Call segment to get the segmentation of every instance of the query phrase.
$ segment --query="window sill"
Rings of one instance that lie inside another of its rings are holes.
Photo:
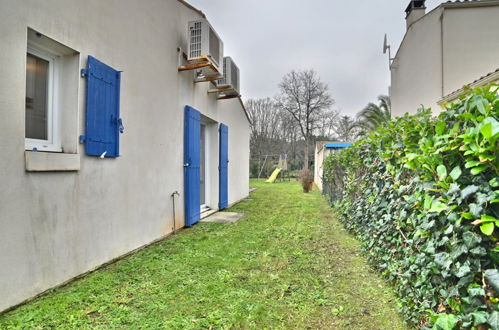
[[[47,152],[41,152],[25,151],[25,167],[27,172],[41,172],[64,171],[80,171],[80,155],[78,154],[57,153]]]

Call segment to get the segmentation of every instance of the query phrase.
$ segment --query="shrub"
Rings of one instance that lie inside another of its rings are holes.
[[[499,285],[497,267],[499,263],[499,248],[497,244],[499,220],[499,166],[498,153],[499,125],[499,99],[496,85],[477,89],[450,105],[436,118],[432,118],[430,110],[420,110],[415,116],[405,115],[374,131],[370,136],[339,153],[334,153],[325,160],[325,178],[334,193],[333,199],[341,220],[345,226],[359,237],[369,259],[393,283],[399,299],[402,313],[410,323],[422,327],[433,325],[436,329],[471,328],[499,328]]]
[[[299,179],[305,193],[307,193],[312,189],[313,181],[314,179],[312,173],[307,169],[303,169],[305,170],[300,171]]]

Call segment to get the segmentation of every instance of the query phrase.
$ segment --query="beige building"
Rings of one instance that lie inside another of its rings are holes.
[[[341,150],[353,144],[352,143],[329,141],[318,141],[315,146],[314,161],[314,182],[320,191],[323,191],[323,165],[324,161],[332,152],[336,152]]]
[[[471,82],[496,70],[499,66],[499,0],[449,1],[443,3],[426,14],[425,1],[419,1],[411,1],[406,10],[407,31],[391,65],[391,83],[390,94],[392,105],[392,115],[398,116],[408,113],[415,113],[421,105],[432,108],[434,112],[439,112],[441,108],[438,104],[443,98]]]
[[[118,257],[166,236],[175,229],[198,222],[202,210],[224,208],[246,197],[249,192],[249,121],[240,98],[213,92],[214,84],[203,80],[212,64],[188,62],[190,58],[202,55],[204,46],[188,51],[193,42],[218,40],[215,32],[211,31],[203,13],[181,0],[22,0],[0,0],[0,114],[0,183],[0,311],[8,308]],[[217,65],[221,67],[222,45],[210,49],[217,58]],[[189,70],[202,66],[202,70]]]

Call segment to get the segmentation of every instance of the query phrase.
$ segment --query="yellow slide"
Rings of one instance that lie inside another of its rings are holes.
[[[265,182],[270,183],[274,183],[277,178],[278,174],[280,173],[282,169],[280,168],[276,168],[271,175]]]

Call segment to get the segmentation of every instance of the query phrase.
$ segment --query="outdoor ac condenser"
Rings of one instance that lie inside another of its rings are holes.
[[[189,38],[188,59],[190,61],[203,60],[204,58],[208,58],[218,70],[222,74],[222,69],[221,67],[223,59],[223,44],[218,35],[206,19],[189,22],[188,27]]]
[[[233,89],[235,93],[240,94],[240,74],[239,69],[235,63],[232,58],[227,56],[223,58],[223,72],[224,78],[219,81],[218,86],[222,87],[223,86],[229,86]]]

